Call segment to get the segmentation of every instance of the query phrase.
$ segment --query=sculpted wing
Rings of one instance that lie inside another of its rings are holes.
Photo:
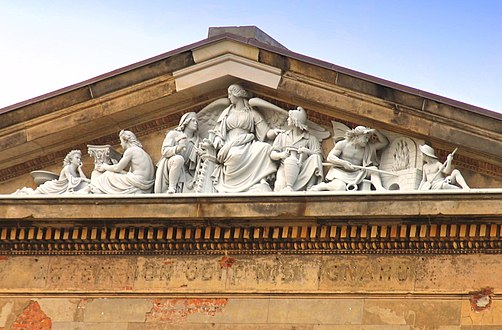
[[[260,98],[253,98],[249,100],[249,104],[258,110],[262,115],[271,128],[277,128],[285,130],[287,129],[287,119],[289,114],[288,111]],[[321,126],[307,119],[307,124],[309,128],[309,132],[313,135],[317,137],[320,142],[330,136],[330,132]]]
[[[208,138],[208,131],[214,129],[216,125],[218,119],[223,110],[231,104],[228,98],[221,98],[216,100],[209,104],[197,113],[198,123],[198,130],[200,138]]]
[[[257,110],[264,118],[267,123],[271,128],[286,129],[287,125],[288,111],[281,108],[269,102],[256,97],[249,100],[249,104]]]
[[[349,127],[342,123],[334,121],[332,121],[333,131],[333,142],[335,143],[339,141],[344,139],[345,137],[346,132],[351,129]]]
[[[280,107],[260,98],[255,97],[250,99],[249,100],[249,104],[257,110],[264,118],[268,125],[272,128],[276,128],[286,130],[287,126],[288,111]],[[201,138],[204,138],[208,137],[208,131],[215,128],[218,118],[223,110],[231,104],[228,98],[222,98],[216,100],[209,104],[197,113],[199,125],[198,131]],[[329,137],[330,132],[321,126],[309,120],[308,119],[307,124],[309,128],[309,132],[315,136],[321,141]],[[344,136],[345,132],[344,130],[342,137]]]
[[[309,120],[307,120],[307,126],[308,124],[310,134],[311,134],[317,137],[317,138],[320,142],[325,139],[329,137],[330,133],[328,130],[321,126]]]

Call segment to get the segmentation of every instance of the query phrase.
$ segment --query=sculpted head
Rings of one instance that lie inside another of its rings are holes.
[[[305,111],[302,107],[297,107],[297,109],[289,110],[288,123],[288,125],[297,127],[301,129],[302,130],[308,130],[307,121],[307,115]]]
[[[63,161],[63,166],[69,165],[72,163],[76,164],[74,165],[79,165],[81,161],[82,154],[80,150],[71,150],[65,157]]]
[[[239,98],[245,98],[247,99],[251,97],[251,94],[247,91],[241,86],[237,84],[233,84],[228,87],[228,93],[229,99],[231,95],[232,96]]]
[[[357,127],[353,129],[346,132],[346,134],[345,138],[350,142],[362,147],[366,146],[368,143],[370,138],[374,132],[374,129],[370,129],[366,127],[362,126],[357,126]]]
[[[429,161],[433,161],[435,158],[437,161],[437,157],[433,148],[426,144],[422,145],[420,145],[419,148],[422,153],[425,157],[424,156],[424,160]]]
[[[142,144],[139,141],[135,135],[135,134],[130,131],[126,130],[121,130],[119,134],[119,136],[121,141],[121,145],[124,149],[128,149],[126,148],[132,146],[137,146],[141,148],[142,148]]]
[[[175,130],[183,132],[184,131],[186,127],[188,127],[194,131],[196,131],[198,127],[198,121],[197,114],[194,112],[189,112],[184,114],[181,118],[178,126]]]

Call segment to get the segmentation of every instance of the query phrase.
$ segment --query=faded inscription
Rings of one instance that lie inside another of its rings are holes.
[[[394,281],[403,282],[412,280],[414,276],[414,267],[410,264],[391,264],[387,262],[375,264],[367,263],[357,263],[346,261],[331,261],[324,264],[322,268],[322,272],[325,278],[334,282],[349,282],[353,284],[364,284],[371,281],[387,282]]]
[[[204,290],[221,291],[281,291],[285,292],[294,291],[314,292],[319,290],[329,292],[398,290],[413,290],[416,280],[416,258],[403,256],[309,256],[289,255],[247,256],[240,255],[236,256],[192,256],[178,257],[169,256],[141,257],[131,256],[69,257],[11,258],[0,263],[0,286],[5,290],[12,289],[26,291],[52,290],[57,291],[125,291],[138,290],[148,292],[160,292],[167,289],[179,292],[191,292]],[[23,276],[13,276],[12,269]]]
[[[83,290],[101,289],[99,290],[115,289],[130,290],[132,288],[136,266],[135,260],[131,260],[126,258],[107,257],[97,260],[91,257],[84,257],[70,258],[58,257],[51,260],[46,272],[38,272],[35,276],[35,280],[42,276],[46,281],[47,289]]]
[[[266,258],[238,257],[233,258],[223,257],[218,258],[189,258],[169,259],[155,258],[142,260],[138,263],[137,280],[148,282],[162,283],[165,285],[185,285],[189,286],[201,282],[216,282],[227,287],[232,286],[239,286],[244,283],[249,284],[286,284],[304,281],[307,276],[305,265],[299,258],[283,257]]]
[[[320,270],[320,274],[321,287],[328,288],[338,288],[342,289],[347,288],[376,289],[380,288],[387,289],[391,286],[396,289],[404,289],[411,288],[415,280],[415,264],[412,258],[402,257],[368,257],[360,256],[358,257],[350,257],[328,258],[323,261]]]

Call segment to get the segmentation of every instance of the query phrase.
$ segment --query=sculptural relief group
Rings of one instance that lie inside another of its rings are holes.
[[[110,146],[88,146],[89,154],[95,159],[93,171],[89,180],[82,170],[80,150],[71,150],[66,157],[60,175],[39,185],[36,189],[26,188],[19,189],[15,194],[158,194],[204,193],[274,192],[283,193],[302,191],[334,191],[385,190],[391,187],[404,190],[470,189],[461,173],[452,168],[453,151],[442,164],[430,146],[423,144],[416,148],[423,161],[411,176],[417,182],[403,180],[406,175],[410,178],[410,147],[413,143],[403,138],[393,144],[392,164],[391,170],[381,167],[381,154],[390,148],[388,136],[377,130],[361,126],[351,129],[339,123],[333,123],[333,134],[334,146],[327,156],[323,155],[321,143],[331,135],[328,130],[308,120],[306,111],[300,107],[288,111],[262,99],[254,97],[241,86],[235,84],[228,87],[228,97],[216,100],[197,113],[193,112],[185,113],[175,129],[168,131],[160,148],[161,158],[156,165],[132,131],[122,130],[119,134],[123,154],[120,158]],[[415,174],[421,172],[421,179]]]

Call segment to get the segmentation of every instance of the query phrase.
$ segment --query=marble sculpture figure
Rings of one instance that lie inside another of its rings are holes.
[[[90,188],[91,192],[97,194],[143,194],[152,192],[154,181],[154,166],[150,157],[143,149],[141,144],[132,132],[122,130],[119,134],[121,145],[124,150],[124,154],[117,164],[97,164],[95,170],[103,173],[92,180]],[[129,171],[125,172],[128,167]]]
[[[270,157],[280,163],[277,173],[275,182],[274,191],[285,192],[304,190],[308,189],[321,181],[323,177],[321,144],[318,139],[313,135],[309,133],[307,122],[307,114],[303,108],[299,107],[297,109],[289,111],[288,122],[289,129],[279,134],[274,141]]]
[[[277,130],[271,129],[261,114],[250,103],[250,93],[235,83],[228,88],[228,99],[230,103],[219,116],[214,131],[214,139],[212,143],[217,152],[217,164],[213,173],[213,179],[216,184],[215,189],[219,192],[271,191],[268,181],[276,173],[277,167],[270,157],[271,145],[264,141],[273,139],[279,134]]]
[[[196,186],[196,192],[222,192],[226,193],[245,192],[264,192],[271,191],[271,185],[275,180],[277,169],[277,162],[271,158],[272,145],[277,135],[292,127],[287,127],[288,111],[265,100],[253,96],[240,85],[234,84],[228,87],[228,97],[216,100],[208,105],[198,112],[199,124],[199,135],[203,138],[200,170]],[[306,124],[309,130],[309,134],[315,136],[320,142],[331,134],[323,127],[308,120]]]
[[[312,187],[312,191],[333,190],[341,191],[350,190],[359,190],[358,185],[365,179],[369,177],[376,190],[385,190],[382,184],[378,168],[379,163],[377,155],[377,151],[387,146],[389,142],[385,136],[376,130],[361,126],[355,128],[347,131],[345,135],[345,139],[338,141],[328,155],[327,160],[332,166],[326,175],[326,181]]]
[[[418,189],[423,190],[457,189],[470,189],[461,173],[457,169],[452,170],[452,164],[453,156],[456,150],[448,155],[446,160],[443,164],[438,160],[433,148],[425,144],[419,147],[424,157],[423,173],[423,177]]]
[[[158,163],[157,168],[155,184],[155,193],[169,193],[192,192],[196,178],[197,168],[200,159],[198,152],[199,140],[197,115],[194,111],[184,114],[181,118],[177,128],[168,132],[163,142],[161,150],[162,157]]]
[[[321,142],[330,135],[329,131],[308,119],[306,111],[301,107],[287,111],[261,98],[252,97],[251,93],[238,84],[228,86],[228,96],[214,101],[198,112],[185,112],[176,128],[167,132],[161,148],[162,156],[157,165],[157,172],[151,158],[133,133],[126,130],[120,131],[119,136],[124,153],[121,158],[110,158],[108,152],[116,152],[108,146],[87,146],[95,159],[95,167],[90,180],[83,174],[80,150],[71,150],[64,159],[64,166],[58,178],[57,174],[45,171],[32,172],[37,183],[48,180],[35,189],[27,188],[18,189],[14,194],[53,194],[76,193],[111,194],[184,193],[209,193],[268,192],[273,190],[277,192],[310,191],[341,191],[368,190],[370,182],[376,190],[385,190],[379,174],[398,175],[379,169],[378,151],[389,145],[389,139],[379,131],[362,126],[351,129],[342,123],[333,122],[333,137],[335,144],[323,164]],[[452,168],[453,152],[449,155],[444,163],[439,162],[433,148],[425,144],[419,146],[425,163],[422,168],[423,177],[418,190],[461,189],[470,189],[460,171]],[[330,166],[323,182],[323,165]]]
[[[90,181],[83,172],[82,167],[83,165],[81,159],[82,155],[80,150],[71,150],[66,156],[63,161],[63,166],[58,179],[47,181],[35,189],[25,187],[16,191],[14,194],[49,194],[80,193],[88,193],[88,185]]]

